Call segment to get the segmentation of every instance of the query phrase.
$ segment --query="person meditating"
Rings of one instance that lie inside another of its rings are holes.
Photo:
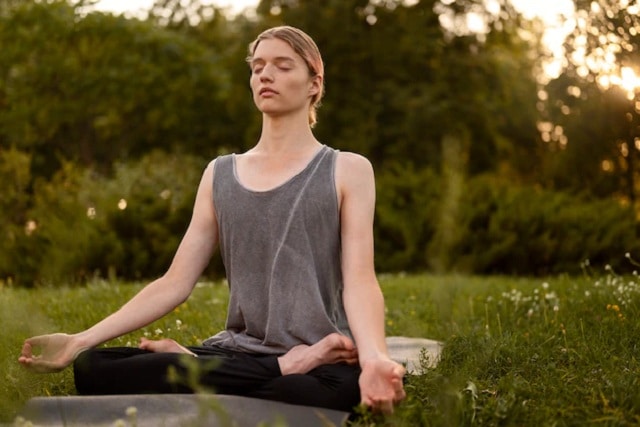
[[[37,372],[54,372],[73,364],[76,388],[79,394],[185,393],[195,392],[187,382],[172,380],[169,371],[186,376],[189,365],[197,363],[198,383],[219,393],[254,397],[352,412],[361,403],[376,411],[391,412],[394,405],[405,397],[403,386],[404,367],[389,358],[384,335],[384,299],[374,271],[373,226],[375,191],[373,168],[368,160],[357,154],[339,151],[320,143],[312,132],[319,104],[324,94],[323,61],[314,40],[298,28],[283,26],[265,30],[249,46],[250,85],[255,104],[262,114],[262,130],[257,144],[245,153],[220,156],[207,165],[199,185],[191,221],[167,272],[144,288],[117,311],[86,330],[75,334],[58,333],[26,339],[18,362]],[[97,348],[100,344],[143,327],[164,316],[187,299],[218,246],[225,266],[230,295],[225,329],[196,346],[185,347],[170,339],[155,341],[142,338],[138,348],[127,347]]]

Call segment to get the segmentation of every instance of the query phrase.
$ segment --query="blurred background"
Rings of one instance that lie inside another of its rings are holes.
[[[235,2],[184,0],[77,2],[0,0],[0,284],[26,286],[80,284],[96,278],[139,280],[156,277],[166,270],[189,221],[198,181],[206,164],[217,155],[247,150],[258,140],[261,120],[248,89],[247,45],[262,29],[283,23],[300,27],[313,37],[322,51],[326,68],[326,93],[315,134],[322,143],[369,157],[375,167],[378,193],[375,229],[378,272],[420,272],[538,276],[609,267],[620,273],[632,271],[640,250],[638,235],[640,175],[640,3],[636,0],[551,1],[501,0],[282,0]],[[206,273],[213,278],[225,274],[217,256]]]

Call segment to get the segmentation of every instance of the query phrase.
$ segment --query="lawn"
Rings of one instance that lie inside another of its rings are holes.
[[[421,375],[409,377],[406,387],[408,396],[391,417],[366,415],[358,425],[454,426],[459,425],[499,426],[640,425],[640,322],[637,317],[640,298],[640,279],[635,275],[622,277],[609,270],[576,277],[562,276],[542,279],[420,275],[381,275],[380,280],[387,303],[387,334],[425,337],[445,341],[441,362],[435,369],[424,369]],[[18,408],[32,396],[74,394],[72,372],[68,369],[59,374],[39,375],[26,372],[16,362],[23,339],[31,335],[55,331],[73,332],[85,328],[117,308],[139,289],[141,285],[97,281],[84,287],[66,287],[31,290],[0,287],[0,319],[4,328],[0,340],[0,361],[5,378],[0,387],[0,422],[11,422]],[[201,283],[188,301],[168,316],[144,329],[113,341],[112,345],[135,345],[141,336],[159,337],[168,336],[187,344],[196,344],[223,327],[227,296],[226,287],[221,283]]]

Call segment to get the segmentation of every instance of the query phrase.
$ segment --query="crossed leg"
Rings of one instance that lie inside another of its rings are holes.
[[[241,353],[213,347],[184,347],[169,338],[156,341],[142,340],[140,348],[123,347],[90,349],[80,354],[74,364],[74,378],[78,393],[87,395],[155,393],[193,393],[194,389],[190,382],[183,380],[191,378],[192,373],[189,369],[194,366],[199,370],[197,384],[218,393],[261,398],[348,411],[360,402],[358,381],[360,370],[356,365],[357,353],[350,339],[333,333],[312,346],[298,345],[282,356]],[[174,379],[167,374],[171,368],[176,374]],[[185,363],[191,357],[187,354],[197,355],[191,363]]]
[[[357,350],[352,340],[346,336],[336,333],[332,333],[316,343],[312,345],[299,345],[294,347],[288,352],[277,359],[282,375],[299,374],[304,374],[319,366],[328,364],[345,363],[353,365],[357,363]],[[151,340],[142,337],[139,347],[144,350],[161,353],[172,353],[187,354],[197,356],[193,352],[171,339]]]

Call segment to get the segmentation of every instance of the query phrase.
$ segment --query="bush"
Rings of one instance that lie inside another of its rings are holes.
[[[98,175],[94,172],[68,163],[49,181],[40,181],[36,184],[33,205],[28,215],[35,227],[30,237],[30,251],[19,255],[35,261],[23,275],[34,282],[47,284],[64,282],[81,283],[96,276],[136,279],[154,277],[163,273],[169,265],[190,218],[200,175],[207,162],[189,156],[154,152],[137,162],[129,164],[116,164],[114,176],[110,178]]]
[[[412,166],[396,163],[377,176],[377,203],[375,227],[376,259],[376,268],[380,271],[389,272],[407,270],[415,271],[425,268],[427,264],[426,243],[432,239],[439,212],[438,203],[440,196],[440,178],[430,169],[415,170]]]
[[[33,259],[29,256],[32,240],[28,236],[31,231],[31,225],[28,221],[27,215],[30,199],[29,192],[32,182],[30,171],[31,163],[31,156],[18,150],[12,148],[4,150],[0,149],[0,180],[3,184],[0,194],[0,281],[5,281],[9,283],[24,281],[28,281],[33,278],[25,275],[28,271],[32,270]]]
[[[438,272],[451,271],[480,274],[504,274],[537,275],[579,272],[582,266],[589,264],[596,266],[611,264],[612,268],[622,271],[631,267],[623,254],[640,252],[637,223],[632,210],[613,200],[589,200],[567,194],[545,190],[531,186],[518,186],[494,176],[478,176],[466,181],[455,213],[443,212],[444,191],[441,187],[442,179],[430,169],[417,170],[397,165],[380,173],[378,180],[378,198],[375,229],[376,247],[376,267],[382,272],[405,271],[424,271],[438,267]],[[455,215],[444,222],[443,215]]]
[[[162,274],[168,267],[190,220],[199,180],[207,162],[191,156],[166,155],[160,152],[150,154],[133,165],[121,164],[116,166],[115,178],[110,182],[103,201],[107,224],[119,242],[117,255],[111,257],[109,267],[120,277],[134,279],[155,277]]]
[[[529,275],[579,272],[582,264],[587,261],[593,265],[613,264],[618,269],[628,265],[624,259],[624,253],[639,251],[637,224],[632,210],[612,200],[586,200],[563,193],[546,191],[536,187],[519,187],[488,177],[478,177],[468,182],[468,191],[464,200],[460,221],[466,233],[453,250],[454,268],[481,274],[498,273]]]

